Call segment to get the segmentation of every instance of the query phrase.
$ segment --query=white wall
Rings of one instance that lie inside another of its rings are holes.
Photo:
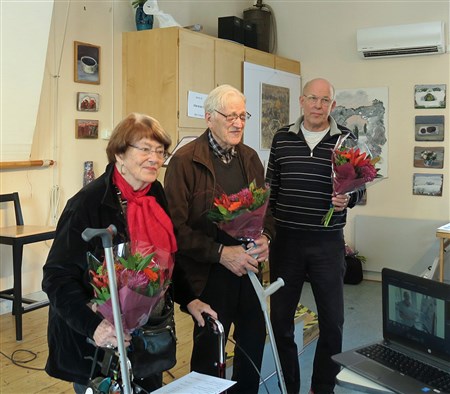
[[[303,82],[317,76],[327,77],[338,88],[389,87],[389,178],[369,189],[367,205],[353,209],[347,229],[347,239],[351,244],[355,241],[354,220],[356,215],[396,218],[410,218],[418,221],[435,220],[450,221],[449,185],[450,169],[449,109],[433,111],[415,110],[413,104],[413,89],[415,84],[446,84],[450,90],[449,54],[372,60],[361,60],[356,53],[356,28],[364,27],[443,20],[448,33],[449,3],[437,1],[418,2],[414,1],[388,2],[364,1],[283,1],[273,0],[268,2],[273,8],[277,23],[278,54],[301,61]],[[28,224],[52,224],[53,211],[49,202],[51,189],[58,186],[60,191],[59,213],[65,203],[82,185],[82,168],[84,160],[93,160],[95,173],[100,175],[106,163],[105,149],[106,140],[75,140],[75,118],[99,119],[101,131],[112,128],[122,117],[121,80],[121,31],[134,30],[133,11],[128,0],[112,1],[56,1],[36,130],[30,159],[53,159],[57,161],[55,168],[1,171],[1,193],[18,190],[21,195],[25,219]],[[446,147],[444,170],[444,193],[442,197],[412,196],[412,173],[425,171],[413,167],[414,127],[414,115],[443,114],[446,118],[446,136],[444,142],[437,144]],[[242,11],[255,2],[249,1],[162,1],[158,3],[162,10],[172,15],[181,25],[202,24],[206,34],[217,35],[217,17],[222,16],[242,16]],[[76,40],[101,46],[101,85],[73,83],[73,43]],[[24,288],[27,293],[40,290],[41,268],[49,246],[26,247],[24,259]],[[101,96],[99,113],[77,113],[75,105],[76,92],[98,92]],[[0,289],[12,285],[11,269],[4,262],[10,258],[10,248],[1,246]],[[385,256],[395,245],[394,238],[391,245],[379,245]],[[1,223],[11,222],[11,217],[1,210]],[[22,114],[18,107],[13,115],[20,121]],[[369,241],[376,234],[369,232],[362,237]],[[379,256],[367,256],[371,258],[384,258]],[[415,239],[409,240],[414,247]]]

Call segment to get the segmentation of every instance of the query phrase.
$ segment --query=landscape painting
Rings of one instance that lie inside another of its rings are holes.
[[[336,106],[333,111],[332,115],[336,122],[347,127],[357,136],[359,141],[367,145],[368,150],[372,157],[381,157],[377,165],[380,169],[379,174],[386,178],[388,174],[388,104],[388,88],[382,87],[380,88],[340,89],[336,90]]]
[[[413,195],[434,196],[442,196],[443,178],[443,174],[424,174],[414,173],[413,176]]]

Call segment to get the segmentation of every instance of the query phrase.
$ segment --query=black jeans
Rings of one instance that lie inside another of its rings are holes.
[[[226,392],[231,393],[257,393],[260,379],[259,372],[261,366],[266,334],[264,317],[255,291],[247,275],[238,277],[220,264],[214,264],[211,269],[207,284],[199,299],[207,303],[218,313],[218,318],[223,326],[227,338],[229,333],[231,324],[234,324],[233,338],[238,345],[234,348],[233,369],[232,379],[238,382]],[[218,369],[215,365],[219,360],[218,336],[212,334],[208,335],[204,328],[200,328],[195,323],[194,330],[194,344],[190,370],[218,377]],[[253,361],[258,371],[252,366]]]
[[[300,372],[297,347],[294,340],[294,316],[300,297],[304,281],[308,279],[311,285],[317,307],[320,333],[317,344],[313,366],[313,373],[311,386],[315,393],[332,393],[335,385],[335,377],[341,368],[331,360],[331,356],[341,351],[344,316],[343,301],[343,279],[345,271],[345,245],[342,231],[315,232],[286,230],[278,228],[276,237],[272,243],[270,253],[270,271],[271,283],[280,276],[286,284],[271,296],[271,320],[288,393],[298,393],[300,389]]]

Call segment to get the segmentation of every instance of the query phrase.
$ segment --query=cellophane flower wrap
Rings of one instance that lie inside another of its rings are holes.
[[[136,244],[120,244],[114,252],[114,265],[123,327],[124,331],[130,333],[146,323],[150,315],[159,305],[171,281],[174,262],[172,254],[149,245]],[[101,262],[92,254],[88,253],[89,274],[94,293],[92,301],[96,306],[96,310],[106,319],[114,325],[114,320],[106,262]]]
[[[347,134],[337,145],[332,151],[331,163],[332,167],[332,172],[333,194],[335,196],[357,191],[365,187],[367,183],[372,182],[376,179],[380,179],[383,177],[378,173],[379,169],[374,166],[380,159],[380,157],[372,157],[366,145],[360,142],[349,139]],[[332,204],[326,215],[322,219],[322,223],[326,228],[329,224],[335,209]]]
[[[214,208],[208,212],[208,218],[217,224],[220,229],[237,240],[250,241],[257,239],[262,233],[264,226],[264,221],[269,199],[270,189],[268,185],[261,187],[257,187],[255,181],[252,181],[248,187],[243,189],[237,193],[228,195],[224,193],[214,199]]]

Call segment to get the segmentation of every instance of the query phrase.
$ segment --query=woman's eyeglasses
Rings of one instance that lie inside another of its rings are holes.
[[[166,150],[165,152],[164,148],[157,148],[155,149],[147,147],[139,147],[132,144],[127,144],[127,145],[136,149],[140,151],[143,155],[147,156],[151,156],[151,154],[154,154],[157,158],[162,159],[167,159],[170,155]]]

